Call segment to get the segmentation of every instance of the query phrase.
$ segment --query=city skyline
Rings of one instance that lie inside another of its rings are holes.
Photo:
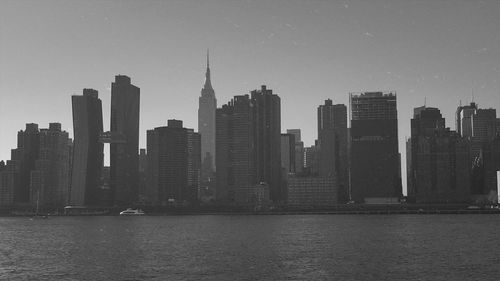
[[[328,98],[339,104],[348,104],[348,93],[353,92],[394,90],[398,95],[399,152],[405,152],[404,139],[409,136],[413,108],[426,104],[440,109],[449,127],[454,131],[454,113],[461,100],[463,105],[470,102],[473,94],[480,108],[500,108],[498,73],[500,37],[498,33],[500,4],[493,1],[478,2],[398,3],[390,1],[375,1],[371,3],[352,1],[325,3],[315,1],[279,2],[268,3],[255,1],[229,3],[222,1],[162,3],[156,2],[65,2],[5,1],[0,4],[0,55],[2,62],[0,69],[0,160],[10,159],[10,149],[15,148],[17,132],[33,122],[45,127],[52,122],[60,122],[63,129],[73,136],[71,113],[71,95],[79,94],[83,88],[93,88],[99,91],[103,104],[104,130],[109,131],[110,88],[113,77],[118,74],[128,75],[141,90],[140,148],[146,147],[146,130],[166,124],[167,119],[182,119],[186,127],[197,128],[197,101],[204,74],[206,47],[211,49],[212,82],[221,105],[236,95],[246,94],[264,83],[274,90],[282,99],[282,133],[291,128],[300,128],[306,146],[313,144],[317,133],[315,108]],[[141,16],[148,16],[144,23]],[[17,115],[22,108],[23,116]]]

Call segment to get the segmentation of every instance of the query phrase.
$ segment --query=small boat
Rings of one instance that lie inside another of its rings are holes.
[[[102,207],[97,207],[77,206],[68,206],[64,207],[64,215],[71,216],[90,216],[105,215],[109,213],[110,211],[109,209]]]
[[[138,209],[134,209],[128,208],[127,209],[119,213],[121,215],[133,215],[131,216],[138,215],[145,215],[145,214],[142,210]]]

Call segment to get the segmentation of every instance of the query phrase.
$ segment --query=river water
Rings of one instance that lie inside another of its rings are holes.
[[[55,217],[47,219],[37,219],[4,217],[0,219],[0,280],[496,280],[500,275],[500,215],[495,215],[196,215],[192,216],[96,217]]]

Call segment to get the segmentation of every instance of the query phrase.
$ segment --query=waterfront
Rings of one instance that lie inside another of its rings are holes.
[[[0,217],[0,280],[339,280],[495,280],[500,273],[497,249],[500,228],[497,215],[314,215],[255,216],[251,215],[195,215],[191,216],[117,217],[110,216],[90,217],[55,217],[47,219],[32,219],[24,217]]]

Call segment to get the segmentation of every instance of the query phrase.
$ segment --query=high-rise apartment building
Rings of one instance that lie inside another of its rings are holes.
[[[277,203],[284,200],[283,188],[281,182],[281,143],[280,98],[264,86],[259,90],[251,91],[251,98],[247,95],[235,96],[232,101],[217,110],[216,119],[216,131],[217,195],[218,200],[230,202],[235,200],[238,189],[249,189],[263,184],[268,186],[271,200]],[[245,191],[244,195],[253,193]],[[243,201],[250,201],[245,199]]]
[[[350,94],[351,120],[351,197],[356,202],[362,202],[366,201],[375,202],[393,202],[395,198],[399,198],[402,194],[400,163],[400,157],[398,149],[398,133],[396,96],[394,92],[367,92],[358,94]]]
[[[242,188],[246,189],[255,185],[256,181],[255,156],[254,123],[254,114],[251,100],[248,95],[235,96],[229,103],[217,109],[216,114],[216,175],[217,182],[216,197],[217,201],[224,202],[234,202],[236,199],[236,193],[238,188]]]
[[[169,204],[184,205],[190,203],[194,203],[197,199],[197,192],[199,180],[200,166],[200,135],[191,130],[182,127],[182,121],[178,120],[168,120],[168,126],[160,127],[147,131],[148,184],[145,194],[147,204],[158,205],[165,205]]]
[[[189,200],[192,202],[197,202],[200,198],[200,193],[201,171],[201,134],[197,133],[192,129],[187,129],[187,141],[188,163],[187,173],[188,172],[187,184],[189,192]]]
[[[338,183],[338,197],[339,202],[345,202],[349,201],[348,181],[348,155],[347,116],[347,107],[342,104],[333,104],[329,98],[324,105],[320,105],[317,110],[318,116],[318,131],[319,159],[319,176],[334,178]]]
[[[73,158],[70,200],[70,205],[81,206],[94,206],[99,204],[100,197],[101,173],[103,166],[103,143],[98,140],[103,131],[102,104],[97,91],[93,89],[84,89],[81,96],[76,95],[72,96],[73,126],[74,139],[73,150]]]
[[[17,148],[11,151],[11,159],[14,163],[13,164],[18,172],[14,181],[14,203],[30,203],[30,177],[31,173],[35,168],[35,160],[39,157],[40,138],[38,125],[33,123],[28,123],[24,131],[19,131],[17,138]]]
[[[277,203],[285,200],[281,183],[281,143],[280,139],[281,133],[281,124],[280,99],[278,95],[273,94],[272,89],[267,89],[265,85],[262,85],[261,89],[251,91],[251,98],[253,106],[255,130],[254,136],[255,138],[257,173],[256,175],[258,183],[264,182],[268,184],[269,188],[270,197],[273,202]]]
[[[111,168],[110,173],[110,186],[112,195],[113,205],[122,206],[130,205],[138,200],[139,169],[138,164],[139,140],[139,123],[140,101],[140,89],[132,84],[129,77],[122,75],[116,76],[111,88],[111,125],[110,164]]]
[[[14,203],[14,190],[19,174],[19,170],[18,161],[7,160],[7,164],[0,170],[0,206],[12,206]]]
[[[211,78],[209,62],[209,55],[207,50],[207,65],[204,85],[201,91],[201,96],[199,97],[198,120],[198,130],[201,136],[201,149],[202,165],[204,166],[202,178],[203,181],[209,181],[215,170],[215,145],[216,131],[215,127],[216,123],[216,116],[217,102],[214,90],[211,83]]]
[[[39,139],[40,143],[39,150],[39,154],[35,162],[35,169],[31,171],[30,200],[32,204],[39,204],[40,206],[63,207],[67,205],[69,199],[70,177],[70,149],[68,133],[61,130],[61,123],[50,123],[48,129],[41,129],[39,133]]]
[[[445,127],[445,121],[438,108],[424,107],[414,108],[414,116],[411,120],[411,137],[409,141],[408,162],[408,198],[410,202],[423,203],[461,203],[468,202],[470,198],[470,173],[471,169],[470,154],[470,141]]]

